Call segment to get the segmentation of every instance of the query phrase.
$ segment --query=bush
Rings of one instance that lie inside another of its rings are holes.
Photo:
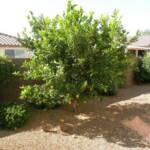
[[[45,88],[41,86],[40,89],[38,85],[32,85],[34,86],[29,86],[21,87],[24,89],[21,91],[21,95],[20,98],[26,100],[27,103],[36,108],[41,109],[50,108],[54,108],[61,104],[61,102],[57,100],[58,101],[54,100],[56,99],[52,100],[52,96],[51,96],[51,100],[50,101],[48,97],[50,97],[49,94],[51,94],[52,95],[53,93],[49,91],[47,91],[44,89],[42,88]]]
[[[15,66],[12,61],[6,58],[2,57],[0,57],[0,89],[4,88],[8,83],[13,76],[13,72],[15,71]]]
[[[51,105],[52,107],[56,104],[70,103],[73,101],[83,101],[92,96],[97,96],[103,93],[108,93],[106,92],[114,93],[123,78],[123,73],[127,66],[127,56],[125,52],[127,41],[126,37],[127,33],[123,28],[118,11],[114,11],[112,16],[102,15],[99,19],[95,19],[92,13],[86,15],[83,9],[79,8],[68,1],[67,9],[62,16],[57,16],[52,19],[43,16],[35,17],[32,13],[29,17],[29,22],[31,29],[31,34],[25,31],[20,39],[22,45],[33,51],[34,55],[31,61],[25,63],[23,75],[26,80],[42,80],[41,84],[33,86],[23,86],[21,94],[21,98],[34,103]]]
[[[6,129],[15,129],[20,127],[23,126],[28,117],[28,109],[26,105],[22,104],[8,103],[4,103],[6,104],[0,104],[0,127]]]
[[[139,83],[149,83],[150,81],[150,55],[145,55],[144,57],[139,59],[136,64],[135,66],[134,73],[135,80]]]

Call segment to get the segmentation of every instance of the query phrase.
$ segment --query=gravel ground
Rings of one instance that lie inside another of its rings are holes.
[[[47,111],[33,110],[32,114],[30,119],[24,127],[15,131],[0,131],[0,150],[92,150],[90,149],[99,150],[124,150],[128,149],[139,150],[146,150],[150,149],[150,85],[144,85],[140,86],[134,86],[120,90],[117,96],[103,98],[103,101],[89,101],[88,103],[80,105],[77,110],[76,113],[72,113],[67,107],[63,107],[55,110]],[[57,133],[49,132],[44,132],[42,128],[44,124],[51,126],[51,128],[60,127],[66,124],[70,124],[72,128],[66,133],[64,133],[58,129]]]
[[[1,139],[1,149],[4,150],[93,150],[118,150],[124,150],[129,149],[124,147],[123,147],[113,143],[109,143],[103,138],[97,138],[93,140],[90,139],[85,137],[79,136],[73,136],[75,135],[69,136],[63,136],[59,134],[44,133],[41,131],[27,131],[29,132],[24,132],[16,134],[17,135],[12,135],[8,137]],[[143,148],[133,148],[133,150],[140,150]],[[149,148],[144,148],[145,150]]]

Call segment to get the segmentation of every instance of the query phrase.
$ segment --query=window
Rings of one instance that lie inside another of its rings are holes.
[[[5,52],[5,56],[11,58],[27,58],[28,56],[27,51],[23,49],[6,49]]]
[[[9,57],[10,58],[15,58],[15,50],[14,50],[8,49],[10,50],[5,50],[5,56]]]
[[[25,50],[15,50],[15,58],[26,58],[26,55]]]

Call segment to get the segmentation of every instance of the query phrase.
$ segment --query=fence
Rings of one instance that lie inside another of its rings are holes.
[[[20,91],[21,89],[19,88],[23,85],[28,84],[28,82],[26,81],[21,81],[21,80],[17,78],[13,78],[9,84],[10,85],[6,87],[1,91],[0,92],[0,101],[5,101],[5,100],[9,101],[13,100],[17,100],[19,99]],[[12,60],[18,69],[19,68],[20,68],[24,61],[29,59],[12,59]]]

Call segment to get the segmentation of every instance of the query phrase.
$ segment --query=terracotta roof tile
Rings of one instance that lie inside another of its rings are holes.
[[[20,48],[21,45],[17,39],[16,37],[2,33],[0,33],[0,46],[19,46]]]
[[[150,47],[150,35],[145,35],[141,36],[136,42],[131,43],[131,46],[137,46],[146,47]]]

